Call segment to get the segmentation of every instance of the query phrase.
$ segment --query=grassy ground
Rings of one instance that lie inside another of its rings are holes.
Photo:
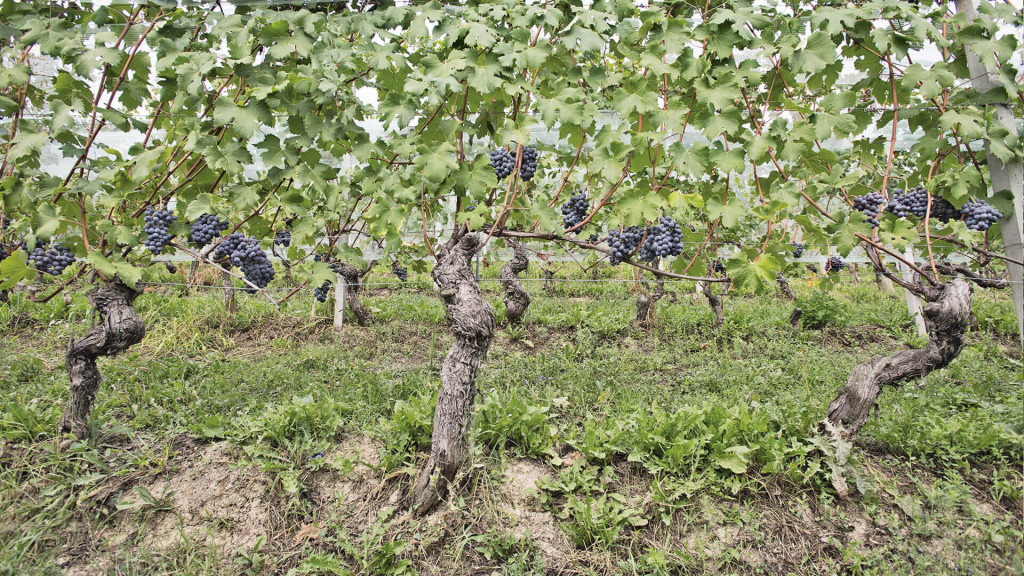
[[[332,330],[324,304],[311,319],[308,293],[277,311],[260,297],[240,295],[240,312],[225,314],[218,290],[180,298],[178,286],[157,286],[136,301],[150,331],[143,343],[120,357],[100,361],[105,380],[94,413],[94,439],[62,445],[54,433],[67,393],[62,350],[88,327],[90,311],[81,295],[39,306],[0,308],[0,574],[989,574],[1024,573],[1022,510],[1024,446],[1024,372],[1008,295],[976,290],[974,308],[980,327],[958,360],[926,380],[883,393],[877,413],[850,448],[817,437],[810,431],[856,362],[924,342],[913,336],[901,295],[885,295],[864,280],[819,298],[798,282],[806,317],[820,327],[789,328],[791,303],[769,297],[727,296],[725,326],[710,328],[711,312],[687,284],[672,285],[651,330],[631,328],[636,287],[624,282],[557,283],[549,297],[538,282],[527,286],[534,298],[524,326],[500,328],[480,376],[471,461],[454,497],[424,519],[406,516],[401,503],[429,446],[432,405],[450,338],[443,325],[443,308],[426,285],[372,287],[365,296],[377,320],[371,327]],[[498,284],[486,281],[487,295],[502,316]],[[392,281],[377,271],[367,281]]]

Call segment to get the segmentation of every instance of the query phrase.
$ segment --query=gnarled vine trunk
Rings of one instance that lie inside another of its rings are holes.
[[[776,276],[780,291],[783,297],[790,300],[795,300],[795,295],[787,279],[779,272]]]
[[[530,298],[519,282],[518,275],[527,270],[529,263],[528,253],[520,242],[507,238],[505,243],[513,249],[513,257],[503,267],[500,274],[500,280],[505,292],[504,296],[505,314],[510,325],[518,323],[530,304]]]
[[[446,321],[450,327],[455,340],[442,366],[442,384],[435,408],[430,458],[421,471],[412,492],[413,510],[421,514],[431,510],[442,498],[467,456],[467,434],[476,393],[476,377],[481,363],[485,358],[495,330],[495,314],[491,306],[481,295],[470,265],[471,259],[480,242],[475,235],[466,233],[464,228],[453,234],[452,238],[439,249],[432,275],[446,309]]]
[[[844,436],[852,436],[867,422],[872,407],[885,386],[896,386],[907,380],[923,378],[931,372],[944,367],[957,357],[964,347],[970,313],[972,286],[962,279],[956,279],[947,284],[932,288],[922,289],[924,299],[930,303],[924,307],[924,318],[930,341],[925,348],[917,350],[903,350],[889,356],[874,358],[854,367],[845,386],[830,404],[825,424],[835,432]]]
[[[724,321],[724,313],[721,298],[713,293],[712,288],[712,284],[709,282],[702,282],[702,289],[705,297],[706,297],[715,317],[714,327],[719,327],[723,325]]]
[[[554,290],[554,284],[553,280],[555,272],[556,271],[545,268],[541,268],[544,274],[544,286],[546,293],[549,297],[553,296]]]
[[[638,297],[636,304],[636,314],[635,323],[637,326],[645,328],[653,326],[656,320],[656,311],[655,304],[666,294],[663,280],[659,279],[656,284],[656,288],[653,292],[642,294]]]
[[[70,380],[70,395],[60,425],[61,432],[72,432],[77,438],[86,438],[89,433],[88,419],[101,381],[101,376],[97,366],[97,359],[102,356],[112,356],[140,342],[146,334],[145,325],[131,304],[140,293],[115,280],[93,291],[88,297],[99,316],[99,323],[82,337],[71,344],[66,353],[66,363]]]
[[[357,322],[361,326],[368,326],[372,321],[372,315],[371,311],[363,306],[359,299],[359,292],[361,288],[361,279],[364,274],[370,270],[367,268],[365,273],[348,262],[336,262],[333,267],[336,272],[345,280],[345,303],[338,302],[334,305],[347,305],[348,309],[354,314]]]

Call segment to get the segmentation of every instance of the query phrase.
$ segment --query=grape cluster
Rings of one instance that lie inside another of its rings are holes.
[[[804,251],[804,245],[801,243],[792,243],[791,245],[794,249],[792,253],[794,258],[800,258]]]
[[[880,192],[871,192],[855,198],[853,204],[853,209],[864,213],[867,217],[865,221],[869,223],[872,228],[877,227],[879,223],[878,219],[880,207],[884,202],[884,198]]]
[[[280,230],[275,233],[274,244],[279,245],[286,247],[290,246],[292,238],[291,237],[291,231],[287,229],[283,230]]]
[[[255,238],[247,237],[238,231],[227,236],[217,247],[213,254],[216,259],[228,259],[227,265],[240,267],[246,279],[258,288],[265,288],[275,276],[275,271],[271,262]],[[250,293],[256,291],[250,287],[246,287],[246,291]]]
[[[176,217],[171,211],[162,209],[155,209],[150,207],[145,210],[145,222],[143,230],[148,236],[144,244],[152,254],[159,254],[170,241],[171,237],[169,230],[170,225],[176,220]]]
[[[2,261],[7,258],[10,254],[7,250],[6,246],[2,244],[0,244],[0,261]]]
[[[322,285],[314,290],[314,297],[317,301],[322,303],[326,302],[331,286],[331,281],[325,281]]]
[[[500,148],[489,153],[490,164],[493,168],[496,176],[499,181],[508,176],[513,172],[515,165],[515,160],[507,150]]]
[[[661,217],[658,224],[648,228],[646,232],[646,238],[641,247],[638,256],[640,260],[650,262],[660,257],[673,256],[679,255],[682,251],[682,231],[680,225],[673,219],[669,217]]]
[[[230,227],[230,225],[226,220],[222,220],[218,217],[208,213],[204,213],[191,225],[190,235],[191,241],[200,248],[209,244],[212,240]]]
[[[634,251],[644,238],[646,232],[635,226],[624,229],[616,229],[609,232],[608,241],[610,249],[610,265],[616,265],[629,258],[629,255]]]
[[[56,276],[61,274],[66,268],[75,262],[75,258],[69,249],[60,245],[50,248],[44,248],[41,246],[37,246],[29,257],[29,260],[33,268],[45,274]]]
[[[900,217],[915,216],[920,218],[926,215],[928,207],[928,196],[927,192],[923,186],[918,186],[905,192],[901,189],[897,189],[893,191],[893,200],[887,205],[886,210]]]
[[[720,273],[724,274],[727,270],[725,265],[719,259],[715,259],[712,263],[710,268],[713,273]]]
[[[395,261],[392,265],[392,272],[403,282],[407,281],[408,277],[407,269],[405,267],[401,266],[399,262]]]
[[[571,197],[562,207],[563,221],[565,229],[569,229],[583,221],[589,212],[589,203],[584,192],[579,192]]]
[[[838,256],[833,256],[826,262],[825,271],[827,273],[834,273],[838,272],[842,270],[846,267],[846,263]]]
[[[11,218],[5,215],[0,220],[0,229],[4,229],[8,227],[9,227],[12,222]]]
[[[968,228],[972,230],[980,231],[984,231],[988,230],[990,226],[998,220],[1003,217],[1002,213],[986,202],[982,200],[971,199],[962,206],[961,211]]]
[[[960,218],[961,211],[948,201],[943,198],[933,196],[930,211],[930,217],[944,223]]]
[[[525,181],[530,181],[536,173],[538,162],[538,154],[536,150],[532,148],[524,148],[522,159],[520,166],[520,177]]]

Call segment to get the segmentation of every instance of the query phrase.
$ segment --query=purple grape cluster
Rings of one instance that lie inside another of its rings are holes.
[[[720,273],[724,274],[727,270],[726,267],[722,261],[716,258],[711,264],[710,269],[712,273]]]
[[[614,266],[628,259],[630,255],[640,244],[644,240],[645,231],[635,226],[624,229],[616,229],[609,232],[608,241],[610,252],[610,264]]]
[[[905,192],[901,189],[897,189],[893,190],[893,200],[887,205],[886,210],[900,217],[914,216],[919,218],[925,216],[928,206],[928,196],[927,192],[923,186],[918,186]]]
[[[2,261],[7,258],[10,254],[4,244],[0,243],[0,261]]]
[[[669,217],[660,217],[659,223],[647,228],[646,237],[639,251],[638,256],[641,261],[652,262],[660,257],[677,256],[682,252],[682,230],[679,224],[673,219]]]
[[[331,288],[331,281],[326,281],[319,287],[314,289],[314,298],[319,302],[323,303],[327,301],[328,295]]]
[[[862,212],[867,217],[865,221],[869,223],[873,229],[879,225],[878,217],[881,207],[884,203],[884,198],[880,192],[871,192],[855,198],[853,204],[853,209]]]
[[[275,271],[271,262],[255,238],[247,237],[238,231],[227,236],[217,247],[214,252],[214,257],[219,260],[226,259],[226,265],[240,267],[246,279],[258,288],[265,288],[275,276]],[[246,291],[250,293],[256,291],[247,286]]]
[[[490,160],[490,164],[493,168],[496,176],[499,181],[512,174],[515,166],[515,161],[511,154],[503,148],[500,148],[489,153]]]
[[[979,231],[985,231],[989,229],[991,225],[1003,217],[1002,213],[986,202],[982,200],[971,199],[961,207],[961,212],[969,229]]]
[[[392,265],[392,272],[403,282],[407,281],[408,277],[408,273],[406,268],[402,266],[398,261],[394,261]]]
[[[41,246],[37,246],[33,251],[29,257],[29,261],[32,267],[42,273],[54,276],[58,276],[68,267],[75,262],[75,258],[70,250],[63,246],[58,245],[50,248],[45,248]]]
[[[794,249],[792,253],[794,258],[800,258],[804,252],[804,245],[801,243],[792,243],[791,245]]]
[[[948,223],[949,221],[959,219],[961,215],[961,211],[956,208],[953,204],[943,198],[934,196],[933,195],[930,210],[930,218],[935,219],[943,223]]]
[[[289,247],[292,239],[290,230],[287,229],[283,230],[276,231],[274,240],[274,244],[286,247]]]
[[[832,256],[826,263],[825,268],[825,273],[835,273],[839,272],[845,268],[846,264],[840,257],[836,256]]]
[[[197,218],[193,223],[190,230],[190,238],[193,244],[201,248],[209,244],[215,238],[231,226],[226,220],[222,220],[217,216],[206,213]]]
[[[144,243],[152,254],[159,254],[170,241],[172,237],[169,232],[170,225],[176,220],[176,216],[171,211],[163,209],[156,209],[150,207],[145,210],[145,222],[143,230],[147,235],[147,239]]]
[[[520,164],[520,177],[525,181],[531,181],[536,172],[538,164],[538,154],[536,150],[532,148],[524,148],[523,153],[522,160]]]
[[[589,213],[589,203],[584,192],[579,192],[571,197],[568,201],[564,203],[561,209],[563,217],[564,228],[567,230],[583,221]]]

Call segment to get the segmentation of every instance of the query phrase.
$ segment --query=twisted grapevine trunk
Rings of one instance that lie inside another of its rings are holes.
[[[495,314],[491,306],[481,295],[470,266],[470,260],[478,245],[478,237],[459,231],[438,251],[438,260],[432,274],[446,309],[446,318],[455,340],[442,366],[442,385],[438,396],[433,422],[431,456],[421,472],[412,493],[414,511],[421,514],[433,508],[444,495],[467,455],[467,431],[476,393],[476,377],[481,363],[485,357],[495,329]]]
[[[656,313],[655,304],[666,294],[663,280],[659,279],[656,284],[656,289],[651,293],[641,294],[638,298],[636,304],[636,313],[635,324],[640,327],[646,328],[654,325],[656,318]]]
[[[783,276],[781,272],[778,272],[776,276],[780,291],[783,297],[790,300],[795,300],[795,295],[787,279]]]
[[[715,316],[715,320],[714,327],[719,327],[723,325],[724,321],[724,313],[721,298],[713,293],[712,288],[712,284],[709,282],[702,282],[702,289],[704,294],[707,299],[712,310]]]
[[[846,384],[829,406],[826,422],[827,427],[844,436],[852,436],[867,422],[872,407],[885,386],[896,386],[906,380],[922,378],[931,372],[944,367],[957,357],[964,347],[970,313],[972,286],[961,278],[944,285],[923,291],[923,298],[930,302],[924,309],[924,318],[929,338],[928,346],[919,350],[903,350],[886,357],[876,357],[853,368]]]
[[[513,258],[502,267],[500,278],[505,293],[504,298],[507,319],[510,324],[518,323],[530,304],[530,298],[519,282],[518,275],[527,270],[529,264],[528,253],[521,243],[511,239],[506,239],[506,244],[513,249]]]
[[[66,363],[70,380],[70,394],[60,425],[61,432],[72,432],[77,438],[86,438],[89,433],[88,419],[102,379],[97,366],[97,359],[102,356],[112,356],[140,342],[145,334],[145,325],[131,304],[139,293],[115,280],[89,294],[89,300],[98,314],[100,321],[85,336],[71,344],[66,353]]]
[[[347,304],[349,310],[355,315],[357,323],[361,326],[368,326],[372,321],[372,314],[369,309],[365,308],[359,300],[359,292],[361,288],[361,284],[362,272],[357,268],[351,264],[346,262],[337,262],[335,266],[336,272],[341,275],[345,282],[345,303],[336,303],[336,305],[343,305]]]

